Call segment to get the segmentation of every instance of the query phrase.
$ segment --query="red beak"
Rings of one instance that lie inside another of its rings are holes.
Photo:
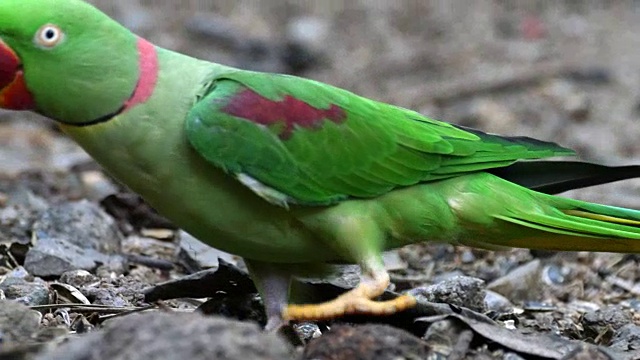
[[[0,91],[12,83],[20,69],[20,60],[12,49],[8,47],[5,43],[0,40]]]
[[[24,79],[21,61],[15,52],[6,44],[0,39],[0,108],[16,110],[26,110],[35,108],[33,98],[26,86]]]

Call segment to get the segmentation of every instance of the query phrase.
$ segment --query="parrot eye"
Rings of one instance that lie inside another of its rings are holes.
[[[57,26],[52,24],[48,24],[41,27],[36,33],[34,40],[36,44],[46,48],[52,48],[58,45],[62,41],[64,37],[64,32]]]

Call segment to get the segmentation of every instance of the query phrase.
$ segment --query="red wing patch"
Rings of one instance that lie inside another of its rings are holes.
[[[264,97],[250,89],[246,89],[234,96],[223,110],[227,114],[267,126],[278,124],[283,124],[284,128],[279,135],[281,139],[285,140],[291,137],[296,126],[305,128],[316,129],[321,128],[323,120],[328,120],[338,124],[343,123],[346,119],[346,114],[344,110],[333,103],[328,109],[318,109],[287,94],[281,101],[273,101]]]

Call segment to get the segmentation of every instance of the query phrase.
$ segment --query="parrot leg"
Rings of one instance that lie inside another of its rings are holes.
[[[270,331],[276,331],[286,324],[282,316],[282,309],[286,307],[288,300],[291,276],[279,270],[277,266],[274,266],[268,263],[245,259],[248,268],[262,298],[264,304],[267,320],[265,330]]]
[[[297,305],[290,305],[283,310],[282,316],[285,321],[326,320],[346,315],[389,315],[415,306],[416,302],[415,298],[405,295],[389,301],[379,302],[372,300],[383,293],[390,283],[390,278],[384,267],[381,252],[387,235],[371,217],[357,215],[348,208],[335,207],[336,213],[328,212],[326,218],[320,218],[320,225],[310,223],[310,226],[318,226],[319,230],[326,229],[325,223],[332,223],[336,225],[323,238],[328,240],[325,244],[335,250],[337,254],[341,254],[344,260],[352,260],[360,265],[362,271],[361,280],[357,287],[341,295],[335,299],[321,304]]]
[[[380,261],[373,258],[361,265],[363,272],[361,280],[358,286],[333,300],[319,304],[297,305],[290,305],[283,310],[282,316],[285,321],[326,320],[347,315],[389,315],[415,306],[416,300],[412,296],[404,295],[392,300],[380,302],[372,300],[383,293],[390,283],[390,278]]]

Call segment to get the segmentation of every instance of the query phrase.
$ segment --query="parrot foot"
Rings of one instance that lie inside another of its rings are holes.
[[[372,279],[365,279],[354,289],[340,296],[333,300],[320,304],[288,305],[283,311],[282,316],[285,321],[296,321],[327,320],[347,315],[372,315],[376,316],[389,315],[414,307],[416,304],[416,299],[409,295],[404,295],[388,301],[374,301],[372,299],[382,294],[389,284],[389,275],[385,272],[376,274]]]

